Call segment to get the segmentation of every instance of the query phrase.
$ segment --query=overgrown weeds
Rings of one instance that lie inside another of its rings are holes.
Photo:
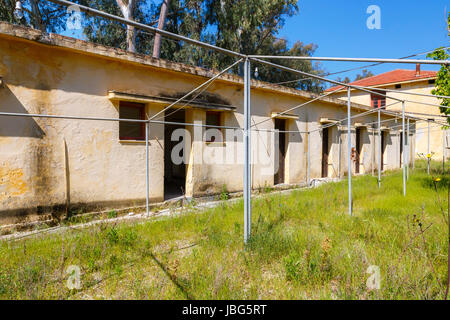
[[[353,179],[354,213],[351,218],[347,211],[347,186],[345,181],[282,195],[267,194],[253,201],[252,236],[247,246],[243,246],[243,201],[226,202],[214,208],[199,212],[189,209],[181,215],[141,223],[101,224],[83,230],[73,229],[63,233],[0,243],[0,299],[80,299],[88,297],[102,299],[340,299],[444,299],[448,280],[448,226],[442,217],[448,217],[447,199],[450,193],[447,188],[440,187],[447,177],[433,168],[433,177],[427,176],[424,163],[417,162],[415,171],[411,170],[405,198],[402,194],[402,176],[400,172],[386,173],[382,179],[382,188],[378,190],[377,179],[368,175]],[[67,289],[67,268],[74,265],[80,268],[81,289]],[[367,284],[371,270],[379,270],[380,289],[369,288]]]

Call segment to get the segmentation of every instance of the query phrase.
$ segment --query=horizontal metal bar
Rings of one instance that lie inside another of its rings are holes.
[[[184,123],[167,121],[155,120],[151,120],[148,122],[158,124],[181,125],[184,126],[203,127],[208,128],[227,129],[243,130],[241,129],[244,129],[239,127],[223,126],[219,126],[202,124],[192,123]]]
[[[106,121],[117,121],[124,122],[145,123],[149,121],[147,120],[128,119],[114,118],[91,117],[69,116],[50,115],[40,114],[17,113],[16,113],[0,112],[0,116],[26,117],[47,118],[63,119],[80,120]]]
[[[399,90],[388,89],[384,88],[379,88],[379,90],[395,93],[409,95],[423,96],[428,97],[441,98],[446,99],[450,99],[450,96],[446,96],[429,94],[419,93],[411,92],[407,92]],[[378,88],[363,86],[357,86],[355,87],[362,88],[377,89],[378,91]]]
[[[403,102],[404,100],[386,96],[386,95],[381,94],[378,92],[366,89],[356,87],[356,86],[329,79],[324,77],[305,72],[284,66],[267,61],[256,58],[252,58],[250,59],[259,63],[286,71],[293,73],[307,76],[326,82],[332,83],[341,86],[353,88],[362,91],[375,94],[379,96],[390,98],[390,99]]]
[[[75,6],[79,7],[81,11],[98,16],[106,18],[112,20],[141,29],[154,33],[157,33],[168,38],[182,41],[208,49],[210,49],[227,55],[241,58],[245,58],[246,55],[226,49],[218,47],[214,45],[210,44],[183,36],[160,29],[143,24],[135,21],[130,20],[95,9],[66,0],[46,0],[54,3],[69,7],[70,6]]]
[[[303,60],[326,61],[332,61],[355,62],[369,62],[392,63],[417,64],[450,64],[450,60],[438,60],[404,59],[393,59],[371,58],[358,58],[336,57],[323,57],[301,56],[276,56],[254,55],[248,55],[249,58],[266,59],[273,59],[296,60]]]
[[[224,73],[226,72],[242,61],[242,59],[239,59],[229,66],[215,75],[211,78],[201,84],[186,94],[169,105],[151,117],[150,120],[152,120],[172,107],[184,99],[185,99],[200,89],[212,82]],[[183,106],[183,107],[190,103],[189,102],[188,100]],[[190,100],[196,99],[194,98]]]
[[[327,96],[331,95],[333,93],[326,93],[328,94],[321,95],[314,98],[303,103],[290,108],[284,111],[277,114],[277,116],[279,116],[285,114],[289,112],[307,105],[313,102],[326,97]],[[251,127],[254,127],[262,123],[272,120],[274,117],[271,116],[270,118],[266,119],[252,125]]]

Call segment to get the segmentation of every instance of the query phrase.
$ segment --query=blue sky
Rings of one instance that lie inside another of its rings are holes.
[[[450,0],[349,0],[345,1],[329,0],[298,0],[300,10],[298,15],[288,18],[279,36],[287,39],[290,45],[297,41],[301,41],[306,44],[311,43],[318,45],[315,56],[348,57],[400,58],[411,54],[425,52],[441,46],[450,46],[450,39],[446,31],[445,12],[450,10]],[[381,11],[381,30],[368,30],[366,23],[369,16],[366,12],[369,5],[377,5]],[[328,72],[334,72],[366,65],[369,63],[323,62],[322,66]],[[368,69],[376,74],[395,69],[415,69],[415,65],[397,64],[385,64]],[[329,77],[333,78],[349,76],[352,81],[362,70],[358,70]],[[82,37],[81,32],[75,32],[68,30],[62,33],[69,36]],[[423,65],[422,70],[438,70],[438,66]],[[416,58],[425,58],[425,54]],[[153,1],[158,4],[159,0]]]
[[[298,15],[287,19],[280,36],[288,40],[290,45],[299,40],[305,43],[314,43],[318,45],[315,56],[400,58],[412,54],[431,50],[437,47],[450,45],[450,38],[447,34],[445,20],[445,9],[450,10],[450,0],[369,0],[349,0],[345,1],[327,0],[299,0],[300,11]],[[376,5],[380,7],[381,13],[381,30],[369,30],[366,25],[367,18],[371,15],[365,12],[370,5]],[[322,64],[329,73],[359,66],[367,65],[367,63],[326,62]],[[386,64],[368,69],[376,74],[395,69],[415,69],[415,65],[395,64]],[[338,75],[342,77],[348,76],[353,80],[361,70]],[[437,66],[423,65],[422,70],[437,70]],[[426,58],[420,55],[419,59]]]

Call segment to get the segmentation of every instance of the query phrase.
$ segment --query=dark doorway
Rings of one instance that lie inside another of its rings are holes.
[[[322,128],[322,176],[323,178],[328,177],[328,168],[329,148],[329,130],[328,128],[324,128],[323,130]]]
[[[381,132],[381,171],[385,170],[384,169],[384,156],[386,145],[385,136],[385,132]]]
[[[278,143],[275,145],[278,145],[278,169],[275,173],[274,178],[274,184],[281,184],[285,182],[284,175],[285,177],[285,167],[286,145],[286,133],[283,131],[286,131],[286,120],[282,119],[275,119],[275,130],[278,130],[282,131],[278,133]]]
[[[358,174],[360,173],[360,155],[362,150],[361,135],[361,130],[360,128],[356,128],[356,145],[355,164],[355,173]]]
[[[180,124],[165,124],[164,137],[164,200],[173,199],[185,195],[186,171],[186,166],[183,160],[180,164],[180,159],[184,158],[184,148],[180,149],[177,159],[172,159],[172,151],[174,147],[181,143],[181,139],[185,142],[184,130],[182,135],[178,135],[174,137],[178,141],[172,141],[172,134],[177,129],[185,129],[185,126]],[[172,122],[185,123],[185,110],[170,109],[166,111],[164,120],[168,122]]]

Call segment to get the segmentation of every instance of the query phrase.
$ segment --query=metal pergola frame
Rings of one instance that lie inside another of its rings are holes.
[[[149,123],[174,123],[154,120],[155,117],[210,83],[239,63],[244,62],[244,128],[230,127],[221,127],[225,128],[244,129],[244,173],[243,182],[244,204],[244,243],[246,244],[250,238],[251,232],[251,140],[251,131],[261,129],[252,129],[251,122],[251,61],[284,71],[305,76],[344,87],[347,91],[347,118],[339,122],[347,120],[348,164],[348,189],[349,215],[352,215],[351,160],[351,89],[372,93],[401,102],[402,106],[403,150],[405,150],[405,102],[420,103],[381,94],[368,88],[344,83],[270,62],[263,59],[280,59],[330,61],[367,62],[414,64],[450,65],[450,60],[387,59],[369,58],[310,57],[296,56],[277,56],[247,55],[183,36],[150,26],[65,0],[46,0],[66,7],[76,6],[83,12],[111,20],[175,40],[181,41],[237,58],[237,61],[162,110],[147,120],[118,119],[94,117],[61,116],[53,115],[9,113],[0,112],[0,116],[17,116],[67,119],[117,121],[145,123],[146,155],[146,187],[147,191],[146,202],[147,216],[149,213]],[[403,151],[403,193],[406,194],[406,153]],[[380,118],[381,112],[392,115],[391,111],[376,109],[370,112],[378,112],[378,128],[379,140],[381,131]],[[328,94],[311,99],[305,104],[299,105],[284,112],[291,111],[328,95]],[[182,123],[188,125],[206,127],[220,127],[196,124]],[[309,140],[311,131],[308,131],[308,155],[310,146]],[[309,156],[307,176],[309,182]],[[380,170],[378,170],[379,178],[379,186],[381,181]],[[410,118],[414,120],[414,117],[408,117],[408,124]],[[425,103],[419,104],[431,105]]]

